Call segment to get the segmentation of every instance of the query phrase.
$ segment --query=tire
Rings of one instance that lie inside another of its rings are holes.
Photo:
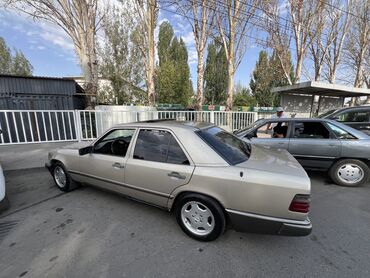
[[[52,174],[54,181],[56,185],[60,190],[64,192],[68,192],[74,190],[77,186],[77,185],[71,178],[63,163],[59,162],[57,162],[53,165],[52,170]],[[64,175],[64,180],[63,178]]]
[[[331,167],[329,171],[329,175],[333,182],[341,186],[352,187],[356,187],[361,185],[365,183],[369,180],[370,175],[370,171],[368,166],[363,162],[359,160],[353,159],[344,159],[338,161]]]
[[[10,204],[9,200],[6,194],[4,198],[1,202],[0,200],[0,213],[2,213],[2,212],[7,210],[8,208],[9,210]]]
[[[193,238],[200,241],[211,241],[217,238],[225,231],[226,221],[222,207],[213,199],[199,194],[191,193],[183,196],[177,201],[175,212],[177,221],[184,233]]]

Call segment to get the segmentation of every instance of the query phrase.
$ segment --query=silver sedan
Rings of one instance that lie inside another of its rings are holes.
[[[49,154],[49,163],[47,164],[58,188],[64,191],[69,191],[78,184],[83,183],[110,190],[175,213],[179,225],[186,234],[198,240],[207,241],[213,240],[223,233],[229,221],[236,230],[263,233],[302,236],[310,234],[312,226],[308,217],[310,201],[310,180],[300,164],[286,151],[268,151],[264,148],[253,146],[244,142],[233,135],[213,125],[205,123],[166,121],[150,121],[114,126],[94,142],[83,147],[77,145],[61,149]]]
[[[336,184],[344,186],[358,186],[367,182],[370,177],[370,138],[367,134],[335,121],[326,119],[314,119],[283,118],[279,119],[265,119],[257,121],[249,127],[235,132],[235,135],[242,139],[255,145],[263,146],[267,148],[288,150],[301,164],[304,168],[312,170],[328,171],[330,177]]]

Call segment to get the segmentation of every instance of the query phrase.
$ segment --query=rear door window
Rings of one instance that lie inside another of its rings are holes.
[[[178,143],[174,137],[170,132],[162,130],[149,129],[139,130],[138,138],[137,139],[133,158],[138,159],[150,161],[166,163],[177,164],[190,165],[189,161]]]
[[[330,137],[330,133],[329,131],[322,123],[318,122],[308,122],[305,121],[301,122],[295,122],[293,137],[293,138],[312,139],[329,139]]]

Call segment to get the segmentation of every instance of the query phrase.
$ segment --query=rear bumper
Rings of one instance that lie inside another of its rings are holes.
[[[302,221],[271,217],[255,214],[247,213],[230,209],[226,209],[228,215],[230,219],[235,230],[241,232],[250,232],[255,233],[270,234],[290,236],[306,236],[310,234],[312,230],[312,225],[309,219]]]

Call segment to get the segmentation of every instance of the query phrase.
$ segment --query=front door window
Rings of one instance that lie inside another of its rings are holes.
[[[93,153],[100,154],[116,156],[125,157],[130,143],[134,133],[135,129],[117,129],[112,131],[99,140],[94,146]]]

